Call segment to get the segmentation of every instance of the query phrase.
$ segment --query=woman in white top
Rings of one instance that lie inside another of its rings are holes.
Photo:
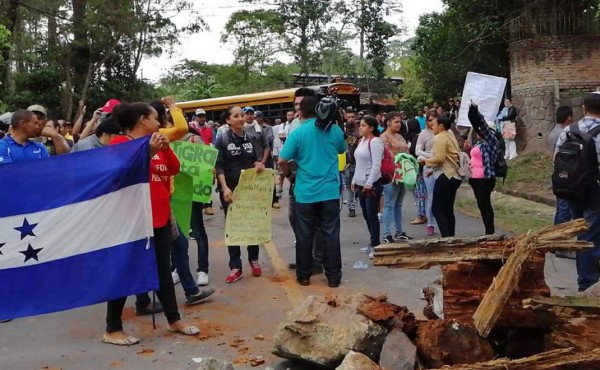
[[[420,133],[416,145],[415,153],[418,158],[427,159],[433,157],[433,144],[435,135],[431,127],[433,122],[438,117],[438,113],[433,108],[426,113],[426,129]],[[426,197],[425,212],[427,220],[427,236],[434,236],[434,218],[432,210],[434,186],[435,186],[435,178],[432,176],[423,176],[423,180],[426,188]],[[433,170],[425,165],[423,169],[423,174],[427,173]]]
[[[373,255],[373,247],[380,245],[380,224],[377,216],[380,200],[383,190],[383,186],[380,181],[381,175],[381,165],[384,149],[383,141],[379,138],[378,123],[374,117],[370,116],[364,116],[360,123],[359,130],[361,138],[354,154],[356,162],[355,173],[351,185],[351,190],[359,193],[359,200],[363,215],[366,221],[370,236],[370,244],[366,247],[360,250],[364,253],[368,253],[371,259]]]

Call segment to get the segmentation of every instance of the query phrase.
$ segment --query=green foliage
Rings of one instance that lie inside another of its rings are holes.
[[[11,110],[24,109],[33,104],[40,104],[51,110],[60,109],[61,103],[60,99],[61,93],[61,79],[56,69],[52,68],[43,68],[35,71],[18,73],[14,76],[15,80],[15,93],[7,97],[5,101],[7,105]]]
[[[231,42],[234,46],[235,63],[243,66],[248,76],[253,69],[262,72],[267,65],[271,63],[284,46],[279,42],[280,38],[272,36],[283,34],[285,30],[279,13],[272,10],[262,10],[248,11],[244,10],[233,13],[228,20],[221,38],[222,42]]]

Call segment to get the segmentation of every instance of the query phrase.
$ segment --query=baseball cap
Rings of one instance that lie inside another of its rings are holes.
[[[108,134],[114,134],[116,135],[121,134],[121,129],[119,125],[117,123],[112,117],[108,117],[101,122],[96,129],[95,133],[98,137],[105,133]]]
[[[255,115],[258,117],[264,117],[264,113],[263,115],[262,111],[257,111],[259,110],[255,111]]]
[[[46,107],[45,109],[43,106],[39,105],[35,104],[37,105],[32,105],[27,108],[28,111],[42,113],[43,115],[47,115]]]
[[[206,115],[206,113],[204,109],[200,108],[195,111],[195,115]]]
[[[0,116],[0,123],[3,123],[7,125],[10,125],[13,113],[12,112],[8,112],[1,115]]]
[[[243,107],[243,112],[246,113],[254,113],[255,111],[253,107],[249,106],[248,106],[244,108]]]
[[[115,99],[112,99],[108,100],[102,108],[101,108],[103,112],[108,113],[110,114],[117,105],[121,104],[121,102],[119,100]]]

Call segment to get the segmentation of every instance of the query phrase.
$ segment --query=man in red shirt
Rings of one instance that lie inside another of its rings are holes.
[[[206,124],[206,112],[202,108],[198,108],[195,113],[195,120],[192,125],[199,133],[203,141],[207,145],[213,145],[213,128]]]

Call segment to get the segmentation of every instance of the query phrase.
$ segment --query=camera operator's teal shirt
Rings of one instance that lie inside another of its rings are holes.
[[[326,131],[315,126],[316,118],[311,118],[302,122],[300,126],[289,135],[280,153],[280,158],[288,161],[293,160],[297,163],[296,182],[294,190],[296,202],[305,203],[312,203],[331,200],[340,198],[340,190],[338,162],[338,155],[346,152],[346,144],[342,130],[337,124],[332,124]]]

